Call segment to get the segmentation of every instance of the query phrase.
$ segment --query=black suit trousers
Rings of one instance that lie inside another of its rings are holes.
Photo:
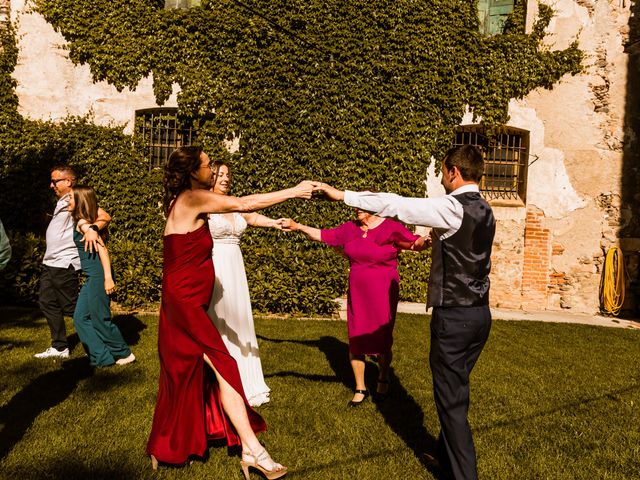
[[[488,338],[491,326],[491,315],[488,305],[477,307],[434,307],[431,322],[431,338],[430,365],[432,372],[434,397],[441,428],[439,440],[439,456],[442,464],[450,467],[453,477],[457,480],[470,480],[477,479],[476,455],[470,427],[467,417],[469,405],[469,376]]]
[[[51,334],[51,346],[61,351],[68,347],[64,316],[72,316],[75,310],[79,285],[78,274],[71,265],[67,268],[61,268],[44,265],[40,281],[39,303],[40,309],[47,320]]]

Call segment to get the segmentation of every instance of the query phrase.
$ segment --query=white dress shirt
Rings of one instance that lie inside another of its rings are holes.
[[[435,198],[404,197],[391,193],[379,193],[344,191],[344,203],[350,206],[374,213],[379,216],[395,218],[407,224],[424,226],[433,228],[440,239],[443,240],[450,237],[457,232],[462,223],[463,215],[463,205],[453,196],[469,192],[479,192],[478,184],[467,184],[444,196]]]
[[[69,193],[59,199],[54,210],[53,218],[49,224],[46,233],[46,249],[43,261],[44,265],[52,267],[67,268],[72,265],[75,270],[80,270],[81,266],[78,251],[73,239],[73,221],[70,213],[68,209],[69,203]]]

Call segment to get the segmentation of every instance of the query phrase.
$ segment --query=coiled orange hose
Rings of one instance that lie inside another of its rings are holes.
[[[624,257],[620,248],[615,246],[609,249],[606,255],[603,272],[600,285],[600,303],[604,311],[612,315],[617,316],[620,312],[624,301],[625,293]]]

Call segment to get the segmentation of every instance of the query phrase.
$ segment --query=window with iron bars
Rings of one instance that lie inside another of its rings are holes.
[[[162,167],[174,149],[178,147],[191,145],[197,140],[197,132],[190,121],[179,118],[177,114],[177,108],[153,108],[147,109],[135,110],[135,131],[144,143],[150,168]]]
[[[454,146],[463,145],[474,145],[480,147],[485,161],[485,169],[479,188],[487,200],[501,200],[526,202],[527,171],[529,154],[529,131],[505,126],[498,134],[488,135],[484,126],[480,125],[467,125],[456,128]]]

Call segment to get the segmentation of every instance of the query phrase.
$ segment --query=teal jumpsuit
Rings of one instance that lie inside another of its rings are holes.
[[[89,356],[91,365],[99,367],[113,365],[117,359],[129,356],[131,352],[116,324],[111,323],[110,300],[104,288],[104,271],[98,254],[89,252],[84,250],[83,235],[74,229],[74,241],[78,249],[81,263],[81,268],[86,277],[85,282],[80,291],[73,317],[74,325],[80,340]]]

